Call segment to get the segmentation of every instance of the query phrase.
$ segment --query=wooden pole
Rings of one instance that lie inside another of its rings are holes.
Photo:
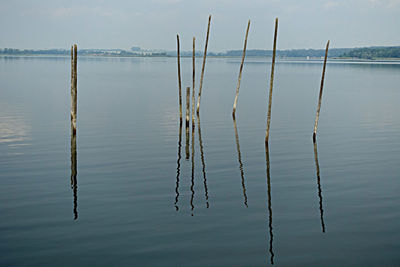
[[[237,149],[239,166],[241,176],[242,188],[243,190],[244,204],[247,208],[248,207],[247,200],[246,188],[245,181],[243,164],[241,158],[241,153],[240,148],[239,139],[236,121],[234,116],[233,120],[235,133],[236,145]]]
[[[321,185],[320,180],[320,170],[318,160],[317,143],[315,142],[313,142],[314,146],[314,156],[316,168],[317,182],[318,191],[319,203],[320,215],[322,230],[323,233],[325,233],[325,225],[323,215],[324,210],[323,209],[323,201]]]
[[[329,46],[330,41],[328,39],[327,45],[326,43],[326,48],[324,61],[322,74],[320,87],[318,104],[317,111],[314,128],[313,135],[313,142],[317,141],[316,140],[317,129],[320,111],[321,106],[323,89],[324,81],[326,66],[327,59]]]
[[[178,81],[179,89],[178,87],[179,93],[179,109],[180,119],[182,119],[182,97],[181,80],[180,63],[180,49],[179,36],[177,33],[177,57],[178,75]]]
[[[240,86],[241,78],[244,62],[246,51],[248,34],[250,25],[250,21],[249,19],[246,32],[245,37],[244,47],[242,57],[239,73],[237,86],[236,90],[236,94],[234,102],[232,115],[235,119],[235,115],[238,98],[239,90]]]
[[[267,124],[267,128],[266,132],[265,143],[268,143],[269,139],[270,124],[271,118],[272,97],[273,86],[274,74],[275,63],[276,51],[277,36],[278,26],[278,18],[276,18],[275,21],[275,30],[274,35],[273,52],[272,61],[271,72],[270,83],[269,100],[268,107]]]
[[[209,15],[208,25],[206,39],[205,48],[203,58],[203,62],[201,76],[200,81],[198,98],[197,107],[197,114],[199,114],[200,104],[201,95],[202,91],[203,81],[205,67],[206,61],[207,50],[209,37],[209,33],[211,20],[211,15]]]
[[[77,115],[77,46],[75,43],[71,48],[71,119],[71,178],[71,187],[73,191],[73,208],[74,220],[78,220],[78,214],[77,179],[77,151],[76,147]]]
[[[71,62],[71,69],[72,67],[71,74],[71,124],[73,133],[75,134],[76,132],[77,124],[76,126],[77,118],[77,47],[76,43],[73,47],[73,51],[71,51],[71,57],[72,55]]]
[[[194,130],[195,126],[195,37],[193,37],[193,46],[192,63],[193,68],[192,79],[192,127]]]

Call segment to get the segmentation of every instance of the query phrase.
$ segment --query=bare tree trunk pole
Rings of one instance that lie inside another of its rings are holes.
[[[266,132],[265,143],[268,143],[269,139],[270,124],[271,118],[272,97],[273,86],[274,74],[275,63],[276,51],[277,34],[278,28],[278,18],[276,18],[275,21],[275,28],[274,37],[273,52],[272,61],[271,72],[270,83],[269,100],[268,107],[267,124],[267,128]]]
[[[317,110],[316,117],[313,134],[313,142],[317,141],[316,140],[317,129],[320,111],[321,106],[323,89],[324,81],[326,66],[327,59],[329,46],[330,41],[328,39],[327,45],[326,43],[326,48],[324,61],[322,74],[320,88],[319,94],[319,98]]]
[[[186,129],[189,125],[190,117],[190,87],[187,87],[186,90]]]
[[[248,22],[245,38],[244,46],[241,63],[239,73],[237,86],[236,90],[236,94],[234,102],[232,115],[235,119],[235,115],[237,103],[239,91],[241,79],[242,71],[243,68],[246,51],[248,34],[250,25],[250,19]]]
[[[204,52],[202,69],[200,81],[198,98],[197,107],[197,114],[199,114],[200,104],[201,94],[202,90],[204,73],[206,61],[207,50],[209,37],[209,33],[211,20],[211,15],[209,15],[208,25],[206,39],[205,48]]]
[[[73,134],[77,133],[76,132],[77,110],[77,46],[78,45],[74,44],[73,49],[73,54],[71,50],[71,54],[72,56],[71,63],[72,70],[71,77],[71,123]]]
[[[193,46],[192,63],[193,67],[192,80],[193,85],[192,86],[192,127],[194,130],[195,126],[195,37],[193,37]]]
[[[179,109],[180,119],[182,119],[182,97],[181,80],[180,63],[180,50],[179,35],[177,35],[177,58],[178,74],[179,96]]]

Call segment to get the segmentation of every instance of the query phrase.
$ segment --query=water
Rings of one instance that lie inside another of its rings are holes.
[[[240,59],[207,59],[200,116],[200,130],[197,120],[194,133],[183,124],[180,137],[177,100],[176,58],[78,58],[78,127],[76,141],[76,177],[70,132],[70,58],[3,58],[0,64],[0,266],[86,266],[262,266],[266,265],[287,266],[400,266],[400,167],[399,64],[381,63],[328,63],[316,147],[311,140],[322,66],[321,62],[277,62],[273,98],[270,144],[266,152],[264,142],[270,63],[265,59],[248,58],[244,67],[235,123],[231,116]],[[191,85],[191,59],[185,58],[182,62],[183,89]],[[200,78],[201,59],[197,59],[197,74]],[[196,92],[200,82],[196,78]]]

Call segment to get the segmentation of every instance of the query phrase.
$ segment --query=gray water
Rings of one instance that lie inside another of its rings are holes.
[[[231,116],[240,59],[207,59],[200,114],[193,134],[190,124],[187,135],[184,122],[180,134],[176,58],[78,58],[78,126],[76,140],[76,158],[71,150],[70,111],[70,58],[27,57],[11,58],[1,57],[0,65],[0,266],[266,266],[400,266],[400,104],[400,65],[392,63],[360,63],[328,62],[317,141],[313,146],[312,135],[322,67],[322,62],[298,62],[282,61],[277,63],[273,99],[270,141],[267,150],[264,144],[270,64],[268,59],[248,58],[244,67],[235,123]],[[182,62],[183,89],[191,85],[191,59],[185,58]],[[196,61],[196,93],[198,89],[202,59]]]

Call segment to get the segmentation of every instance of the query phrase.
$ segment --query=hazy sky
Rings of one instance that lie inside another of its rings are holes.
[[[182,50],[191,50],[192,36],[196,36],[198,49],[203,49],[208,17],[212,13],[212,20],[209,45],[210,51],[222,51],[242,48],[247,19],[251,19],[248,48],[253,49],[270,49],[272,45],[274,18],[279,17],[278,49],[307,48],[323,48],[327,39],[331,39],[331,47],[348,47],[382,45],[400,45],[400,0],[148,0],[144,1],[134,0],[115,0],[111,1],[97,0],[36,0],[0,0],[0,48],[8,47],[21,48],[67,48],[75,41],[80,48],[121,48],[126,49],[132,46],[139,46],[143,48],[175,50],[176,44],[176,33],[181,35]]]

